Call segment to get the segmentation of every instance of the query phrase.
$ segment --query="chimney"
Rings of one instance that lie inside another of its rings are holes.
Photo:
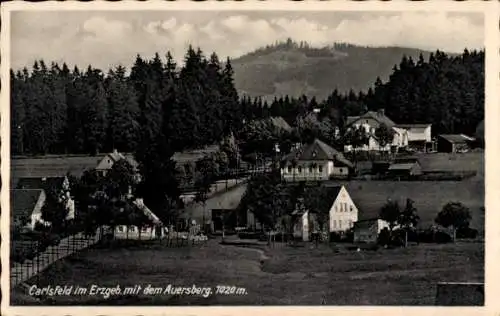
[[[379,116],[384,116],[385,114],[385,109],[381,108],[382,109],[378,109],[378,111],[377,111]]]
[[[113,149],[113,154],[116,154],[114,155],[118,154],[118,153],[117,149]]]

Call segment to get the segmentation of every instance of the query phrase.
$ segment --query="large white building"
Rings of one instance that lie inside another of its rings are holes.
[[[294,150],[282,160],[281,175],[283,180],[288,182],[303,181],[316,181],[327,180],[333,177],[340,178],[344,178],[348,176],[350,171],[354,165],[339,152],[322,141],[315,139],[312,143],[304,145]]]
[[[404,148],[410,145],[413,145],[417,147],[425,146],[431,142],[431,124],[397,124],[387,117],[384,110],[380,108],[377,112],[369,111],[360,116],[348,116],[346,122],[347,130],[354,128],[363,128],[369,139],[368,144],[356,148],[356,150],[365,151],[388,151],[394,148]],[[375,131],[383,124],[393,132],[393,140],[384,146],[381,146],[378,140]],[[353,145],[346,145],[344,149],[346,151],[350,151],[354,150]]]

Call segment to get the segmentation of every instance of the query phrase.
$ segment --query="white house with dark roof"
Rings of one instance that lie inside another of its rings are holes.
[[[42,209],[45,203],[46,197],[44,190],[38,189],[15,189],[10,191],[10,203],[11,209],[10,213],[11,221],[11,225],[28,228],[32,230],[34,229],[36,224],[39,223],[45,225],[50,225],[42,219]]]
[[[355,166],[343,156],[343,154],[316,138],[312,143],[303,145],[299,148],[295,149],[283,159],[281,169],[281,176],[284,181],[316,181],[327,180],[333,177],[344,178],[348,176],[351,169]]]
[[[369,138],[368,144],[356,149],[357,150],[366,150],[388,151],[392,148],[403,148],[413,144],[423,144],[425,149],[426,144],[431,143],[431,124],[397,124],[385,115],[384,109],[379,109],[377,112],[373,111],[369,111],[360,116],[351,116],[347,117],[346,124],[348,128],[356,128],[363,127]],[[375,133],[378,127],[383,124],[393,131],[393,140],[384,147],[381,147]],[[345,151],[351,151],[355,148],[349,145],[345,147]]]
[[[141,227],[134,225],[116,225],[114,233],[114,237],[118,239],[135,239],[146,240],[162,238],[167,232],[161,220],[144,204],[143,199],[135,199],[132,203],[137,211],[141,212],[145,215],[149,222]]]
[[[112,152],[107,154],[100,160],[95,168],[95,169],[99,175],[105,176],[108,171],[111,170],[112,166],[117,162],[123,159],[127,161],[134,169],[138,167],[138,164],[132,156],[123,154],[118,152],[119,151],[115,150]]]
[[[342,233],[352,228],[358,220],[358,209],[343,184],[342,186],[337,186],[327,187],[331,204],[329,211],[328,231],[333,232]],[[320,229],[315,222],[315,218],[314,213],[319,210],[305,210],[301,212],[295,210],[294,215],[300,219],[295,223],[294,232],[295,237],[300,237],[305,241],[309,241],[309,234]]]

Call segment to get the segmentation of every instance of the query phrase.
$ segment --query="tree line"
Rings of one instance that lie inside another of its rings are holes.
[[[150,61],[138,55],[127,76],[127,69],[120,65],[106,74],[90,65],[85,71],[75,67],[71,71],[66,64],[53,63],[49,66],[42,60],[36,61],[30,71],[26,68],[17,71],[11,70],[12,154],[93,154],[117,149],[124,152],[135,152],[139,144],[146,138],[151,138],[160,132],[168,136],[168,140],[174,150],[197,148],[214,143],[240,126],[241,117],[238,96],[233,84],[233,71],[230,61],[221,62],[215,53],[206,59],[201,50],[190,47],[185,56],[184,65],[179,69],[168,52],[164,62],[157,53]]]

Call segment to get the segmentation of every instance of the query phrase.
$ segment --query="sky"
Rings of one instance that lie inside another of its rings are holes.
[[[461,52],[465,49],[480,49],[484,47],[484,17],[481,13],[411,12],[359,12],[236,11],[48,11],[14,11],[11,16],[11,67],[15,69],[32,66],[35,59],[42,59],[49,64],[53,61],[60,63],[65,62],[70,66],[85,67],[89,65],[105,70],[118,65],[130,67],[137,54],[149,58],[157,52],[163,57],[169,50],[177,61],[181,62],[189,44],[201,48],[207,56],[215,50],[220,59],[235,58],[261,47],[289,37],[296,41],[307,41],[310,45],[320,47],[338,42],[343,42],[367,46],[399,46],[433,50],[439,49],[450,53]]]

